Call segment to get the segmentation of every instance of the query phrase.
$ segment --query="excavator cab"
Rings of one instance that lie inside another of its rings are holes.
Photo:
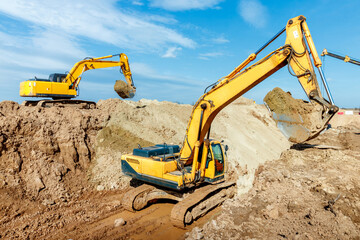
[[[213,182],[215,178],[216,179],[219,180],[219,177],[223,176],[225,167],[225,156],[223,148],[219,141],[212,141],[210,144],[210,151],[208,151],[205,168],[205,181],[209,182]]]
[[[61,83],[65,81],[67,74],[55,73],[51,74],[50,73],[49,78],[50,82],[57,82]]]

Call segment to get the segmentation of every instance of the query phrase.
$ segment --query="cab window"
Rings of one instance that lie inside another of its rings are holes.
[[[223,155],[222,150],[220,144],[211,144],[212,149],[214,157],[217,160],[223,162]]]
[[[220,174],[224,172],[224,159],[222,149],[220,145],[221,144],[211,144],[211,146],[215,162],[215,175],[216,175]]]

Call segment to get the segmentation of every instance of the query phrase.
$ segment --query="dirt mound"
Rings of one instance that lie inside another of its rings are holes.
[[[69,191],[71,176],[75,176],[80,174],[84,174],[89,166],[91,159],[94,154],[94,150],[93,146],[97,132],[101,128],[102,116],[96,113],[92,110],[83,110],[72,108],[37,108],[21,106],[14,102],[0,102],[0,189],[16,190],[22,193],[24,198],[51,203],[60,199],[64,200],[68,198],[72,191]],[[81,184],[77,184],[81,188]]]
[[[346,127],[348,129],[356,129],[358,125],[359,127],[360,125],[360,116],[359,114],[349,115],[341,115],[337,114],[331,119],[330,123],[332,128],[342,127]],[[338,111],[341,112],[342,110]]]
[[[91,181],[98,185],[100,189],[109,189],[119,187],[124,188],[128,186],[128,178],[122,176],[120,166],[120,160],[121,154],[130,152],[139,145],[146,146],[164,143],[181,145],[184,137],[186,128],[192,109],[191,105],[168,102],[159,102],[155,100],[147,100],[143,99],[137,102],[109,99],[98,103],[99,111],[108,113],[110,117],[105,128],[99,132],[96,142],[96,158],[90,174]],[[216,118],[212,125],[212,138],[222,140],[231,148],[228,152],[229,166],[229,175],[235,179],[244,170],[254,172],[258,165],[266,161],[278,158],[281,152],[290,146],[288,142],[276,127],[267,110],[264,106],[255,104],[254,101],[244,98],[240,98],[221,112]],[[251,186],[252,179],[241,179],[238,184],[243,189]]]
[[[120,160],[121,154],[130,152],[139,145],[143,147],[159,143],[178,144],[182,143],[192,106],[167,102],[159,102],[155,100],[141,100],[137,102],[110,99],[98,102],[97,109],[80,109],[69,107],[61,108],[57,107],[45,108],[21,106],[14,102],[0,102],[0,221],[0,238],[57,238],[61,236],[67,239],[71,231],[71,237],[88,239],[98,236],[105,237],[109,234],[121,234],[121,229],[113,229],[113,215],[122,213],[121,202],[122,192],[116,189],[127,189],[130,179],[122,175]],[[281,152],[290,146],[288,142],[277,129],[264,106],[257,105],[251,100],[241,98],[229,106],[214,120],[211,137],[219,140],[223,139],[230,148],[228,152],[229,163],[228,176],[238,180],[239,190],[244,191],[252,186],[253,174],[258,166],[266,161],[278,158]],[[158,226],[172,227],[167,214],[156,221]],[[138,226],[127,227],[132,235],[138,233]],[[134,224],[147,213],[133,216]],[[244,178],[240,177],[244,172],[250,173]],[[106,224],[100,221],[107,216]],[[95,228],[90,226],[107,226],[103,228]],[[145,218],[151,219],[151,214]],[[157,227],[151,231],[157,231]]]
[[[351,122],[350,121],[349,125],[339,126],[336,128],[331,128],[316,138],[309,141],[307,143],[311,144],[316,145],[320,143],[323,145],[328,146],[332,146],[336,147],[340,149],[344,149],[348,150],[357,151],[360,149],[360,121],[359,124],[355,125]]]
[[[339,239],[357,239],[360,235],[360,191],[359,158],[360,154],[358,146],[360,129],[359,124],[356,131],[350,131],[339,128],[328,130],[317,138],[312,140],[309,145],[304,144],[304,148],[297,148],[285,151],[279,160],[268,162],[257,170],[254,186],[249,192],[226,202],[223,207],[223,212],[215,219],[205,224],[203,228],[195,229],[187,235],[189,239],[195,239],[200,235],[207,239]],[[317,146],[323,146],[320,150]],[[334,145],[341,148],[333,148]]]
[[[0,102],[0,238],[39,239],[86,239],[127,238],[142,239],[146,237],[172,236],[180,237],[185,231],[175,230],[170,223],[171,204],[155,204],[138,213],[127,213],[121,206],[121,199],[131,180],[121,174],[120,156],[138,146],[147,146],[158,143],[182,144],[192,106],[165,102],[146,100],[135,102],[111,99],[98,102],[97,109],[54,108],[23,107],[13,102]],[[229,146],[227,175],[237,181],[238,193],[234,199],[225,202],[223,209],[219,208],[196,222],[189,229],[196,226],[187,237],[194,238],[204,237],[209,239],[246,238],[274,239],[279,238],[299,238],[328,239],[335,235],[338,239],[353,238],[359,235],[359,175],[359,127],[355,124],[329,129],[306,145],[299,145],[283,153],[280,159],[276,161],[282,152],[290,147],[289,143],[277,129],[266,108],[246,98],[241,98],[222,111],[213,123],[211,138],[222,140]],[[127,223],[122,227],[114,227],[114,221],[122,217]],[[314,148],[321,145],[331,145],[322,149]]]
[[[321,128],[323,127],[323,123],[321,119],[321,107],[312,103],[306,102],[300,99],[294,99],[289,92],[285,92],[279,88],[275,88],[265,96],[264,101],[270,109],[272,111],[274,120],[276,121],[279,128],[290,141],[296,143],[300,143],[310,139],[313,135],[318,133]]]

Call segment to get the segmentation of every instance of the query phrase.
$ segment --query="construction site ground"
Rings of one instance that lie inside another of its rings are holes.
[[[15,102],[5,101],[0,103],[0,239],[360,239],[360,115],[337,115],[331,122],[331,128],[316,138],[304,144],[292,144],[280,133],[265,107],[245,98],[240,98],[219,114],[212,126],[212,137],[224,141],[229,147],[228,155],[227,178],[237,182],[237,195],[184,229],[174,228],[170,221],[170,214],[173,203],[154,204],[139,212],[132,213],[124,210],[121,203],[123,194],[138,183],[121,174],[120,156],[139,146],[146,146],[165,142],[169,144],[182,144],[192,106],[154,100],[126,101],[111,99],[98,101],[96,109],[79,109],[75,107],[55,107],[47,108],[22,106]]]

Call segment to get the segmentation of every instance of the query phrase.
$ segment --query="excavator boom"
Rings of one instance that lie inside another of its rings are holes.
[[[337,112],[338,108],[327,101],[322,96],[310,56],[310,52],[313,59],[314,65],[320,69],[321,63],[304,17],[300,16],[288,21],[285,29],[279,32],[276,36],[257,52],[251,55],[231,73],[217,82],[210,91],[206,92],[197,102],[194,106],[187,128],[184,142],[180,154],[182,160],[188,162],[198,162],[192,160],[198,158],[199,148],[203,143],[206,135],[210,130],[211,124],[216,116],[223,108],[267,78],[281,68],[288,65],[292,68],[292,75],[297,77],[301,85],[311,102],[321,107],[321,126],[310,130],[309,134],[305,134],[306,138],[296,130],[293,134],[302,135],[301,139],[297,139],[296,135],[291,137],[299,141],[304,141],[315,136],[324,129],[333,115]],[[285,45],[267,55],[262,59],[250,66],[244,69],[248,64],[256,58],[257,54],[263,50],[268,44],[286,30],[286,38]],[[307,46],[311,49],[308,50]]]
[[[119,66],[125,78],[126,83],[118,80],[115,85],[114,89],[120,97],[125,98],[132,98],[135,94],[136,89],[134,85],[127,56],[123,53],[120,54],[112,55],[96,58],[88,58],[81,61],[75,64],[66,77],[64,82],[69,85],[69,89],[76,89],[79,85],[83,73],[88,70],[95,69],[114,67]],[[119,61],[115,61],[103,60],[106,59],[116,57],[119,56]]]

